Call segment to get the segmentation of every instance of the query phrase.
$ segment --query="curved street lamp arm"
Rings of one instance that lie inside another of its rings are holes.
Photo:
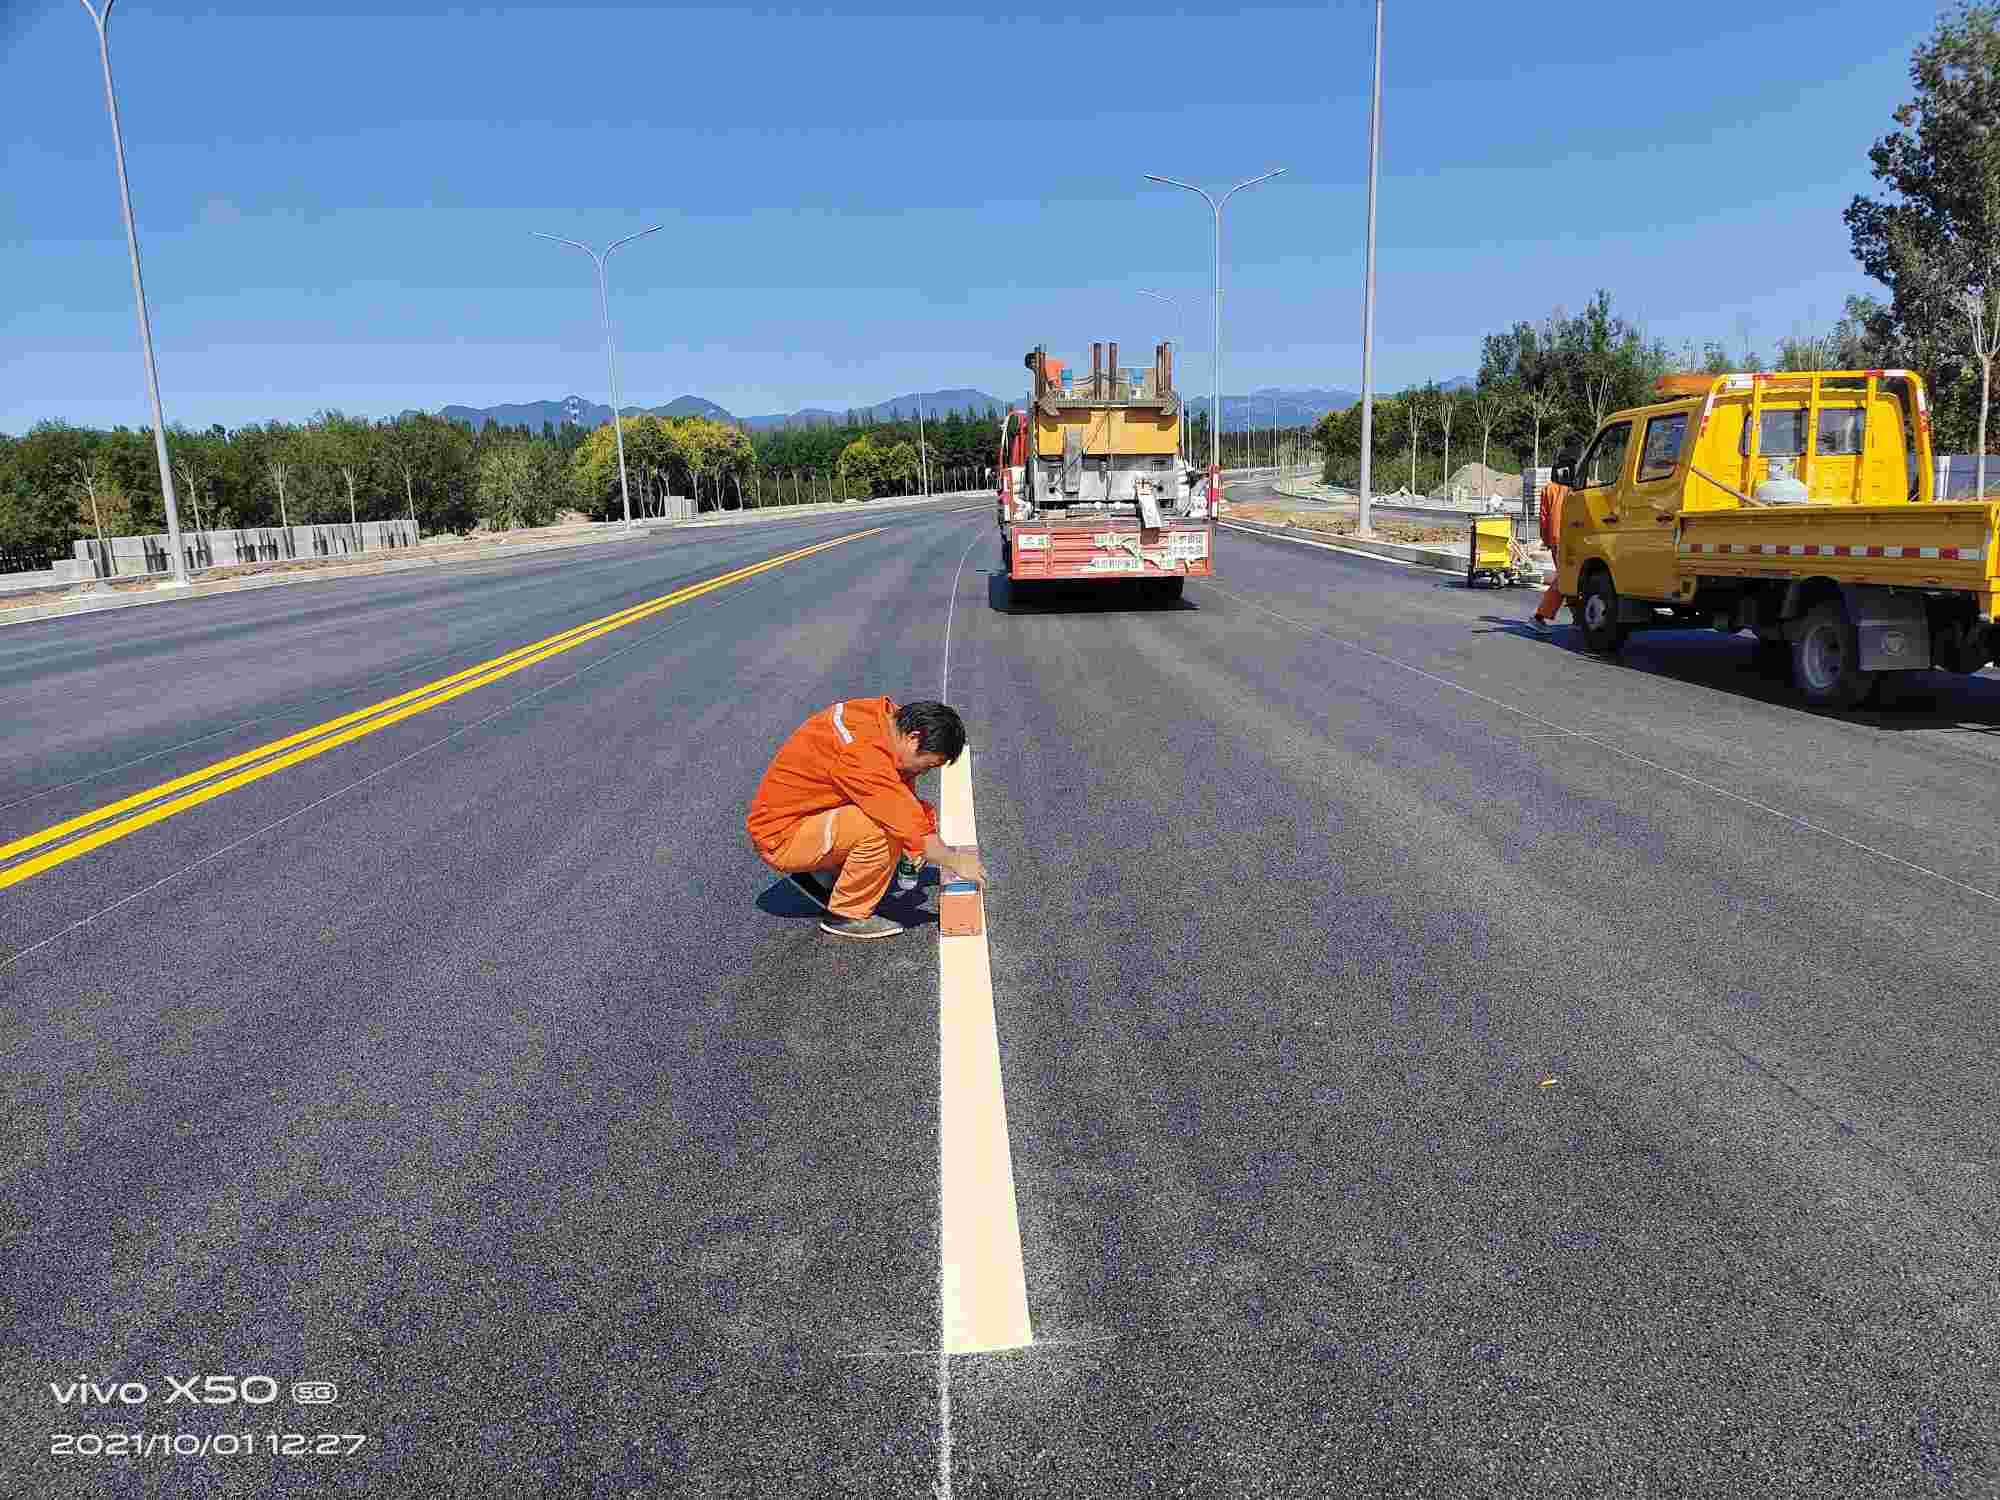
[[[1192,184],[1176,179],[1155,174],[1144,174],[1147,179],[1159,183],[1176,186],[1197,193],[1207,201],[1212,210],[1219,212],[1217,201],[1205,190]]]
[[[110,12],[115,0],[104,0],[103,9],[101,13],[93,7],[89,0],[80,0],[80,2],[92,18],[94,23],[99,27],[100,31],[107,25]]]
[[[656,224],[647,228],[612,242],[606,249],[604,253],[607,258],[611,252],[623,245],[665,227],[661,224]]]
[[[591,256],[596,261],[599,257],[598,252],[592,247],[567,238],[533,230],[532,235],[576,248]]]
[[[1224,194],[1222,202],[1226,204],[1228,198],[1236,192],[1283,174],[1288,169],[1278,168],[1267,172],[1257,177],[1238,184],[1230,189]]]

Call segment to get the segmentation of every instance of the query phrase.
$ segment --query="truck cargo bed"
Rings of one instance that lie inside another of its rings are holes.
[[[1940,588],[1994,594],[2000,542],[2000,502],[1947,502],[1918,505],[1808,505],[1683,512],[1675,536],[1677,562],[1682,572],[1715,577],[1791,578],[1812,574],[1845,582],[1909,588]]]

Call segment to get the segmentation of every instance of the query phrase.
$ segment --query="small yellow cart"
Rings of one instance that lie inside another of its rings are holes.
[[[1484,584],[1497,587],[1519,586],[1523,582],[1518,551],[1513,538],[1513,522],[1509,516],[1500,515],[1474,517],[1470,523],[1467,587],[1475,588]]]

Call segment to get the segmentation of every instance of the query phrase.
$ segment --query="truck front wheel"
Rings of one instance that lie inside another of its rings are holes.
[[[1618,621],[1619,603],[1617,591],[1608,572],[1600,569],[1591,574],[1584,584],[1579,617],[1586,646],[1590,651],[1602,654],[1615,654],[1621,649],[1628,635],[1628,629]]]
[[[1808,611],[1792,644],[1793,676],[1807,703],[1813,707],[1838,710],[1852,709],[1862,703],[1877,689],[1880,673],[1860,670],[1857,633],[1839,600],[1825,600]]]

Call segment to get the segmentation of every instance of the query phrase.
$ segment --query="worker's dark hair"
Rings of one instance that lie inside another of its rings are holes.
[[[917,735],[918,753],[941,755],[951,764],[958,759],[966,744],[966,733],[961,717],[954,709],[940,702],[925,701],[900,705],[894,718],[899,733]]]

